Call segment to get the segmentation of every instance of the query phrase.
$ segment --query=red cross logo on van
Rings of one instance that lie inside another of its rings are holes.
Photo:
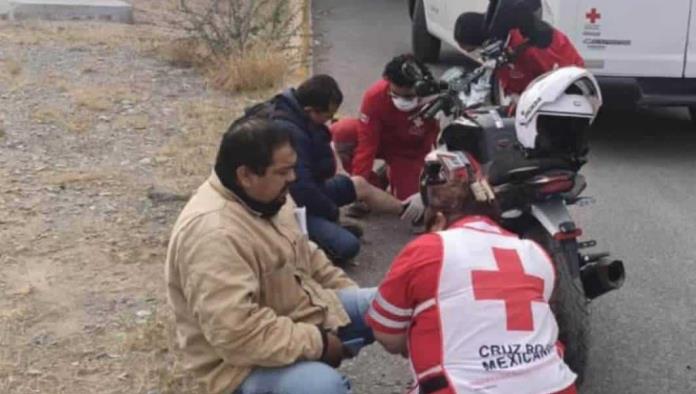
[[[589,20],[591,24],[595,24],[597,20],[601,19],[601,14],[597,12],[597,8],[593,8],[585,15],[588,20]]]

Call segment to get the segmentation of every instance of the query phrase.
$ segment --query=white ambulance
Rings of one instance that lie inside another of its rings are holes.
[[[689,106],[692,118],[696,120],[696,1],[692,6],[692,0],[673,0],[665,1],[643,0],[542,0],[544,19],[569,37],[585,60],[587,67],[598,77],[605,100],[611,105],[632,106]],[[488,0],[407,0],[412,20],[412,41],[414,53],[421,59],[430,62],[437,62],[442,41],[457,48],[453,35],[455,21],[460,14],[466,12],[485,12],[488,6]]]

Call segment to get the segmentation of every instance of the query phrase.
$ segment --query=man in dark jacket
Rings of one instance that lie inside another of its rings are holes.
[[[289,130],[298,156],[298,164],[296,170],[297,180],[290,188],[290,192],[297,205],[307,207],[307,228],[309,237],[327,252],[334,262],[343,263],[356,256],[360,248],[360,243],[357,237],[339,224],[339,207],[352,203],[358,200],[363,201],[373,210],[401,215],[402,219],[414,221],[421,217],[423,209],[420,196],[416,194],[402,201],[371,185],[361,176],[350,177],[344,174],[336,174],[337,165],[331,143],[331,135],[326,125],[333,117],[343,100],[343,95],[336,81],[328,75],[317,75],[304,82],[296,89],[289,89],[271,100],[274,105],[273,118]]]

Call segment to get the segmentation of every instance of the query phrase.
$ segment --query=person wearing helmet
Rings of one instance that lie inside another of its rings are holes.
[[[521,94],[535,78],[556,68],[574,65],[584,68],[584,61],[568,37],[545,22],[538,17],[539,10],[524,1],[511,5],[503,1],[496,7],[490,7],[486,15],[478,13],[465,13],[459,16],[455,24],[454,38],[463,50],[470,51],[480,46],[488,39],[507,39],[507,48],[514,56],[513,62],[500,68],[496,75],[506,95],[515,97]]]
[[[413,55],[405,54],[396,57],[389,61],[385,67],[382,79],[376,82],[365,92],[361,106],[359,119],[343,119],[333,124],[331,128],[336,148],[340,151],[349,144],[354,144],[353,153],[344,155],[352,158],[352,163],[344,163],[344,167],[351,169],[353,175],[361,176],[380,186],[379,178],[372,172],[375,158],[382,158],[386,161],[389,184],[391,191],[398,199],[403,200],[418,192],[418,180],[424,157],[431,150],[439,131],[438,123],[434,120],[421,121],[412,117],[423,104],[416,95],[414,89],[415,80],[404,72],[404,64],[411,62],[424,74],[429,74],[427,67],[415,59]]]
[[[482,392],[493,394],[507,394],[576,393],[575,382],[576,376],[562,359],[563,346],[558,342],[558,325],[548,303],[556,281],[553,263],[541,247],[532,241],[523,239],[501,227],[492,193],[474,160],[462,152],[436,152],[428,157],[421,188],[426,207],[426,225],[428,232],[408,244],[395,259],[380,286],[367,315],[367,323],[373,329],[376,339],[390,353],[402,355],[410,359],[416,385],[411,392],[425,394],[448,394]]]

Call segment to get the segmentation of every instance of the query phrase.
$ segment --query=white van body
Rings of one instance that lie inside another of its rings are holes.
[[[671,0],[667,2],[657,2],[653,0],[543,0],[543,18],[569,37],[585,60],[587,68],[597,76],[607,101],[615,105],[664,106],[685,106],[696,109],[696,14],[692,0]],[[433,61],[436,45],[439,53],[439,42],[443,41],[457,48],[453,35],[455,22],[458,16],[465,12],[485,12],[488,6],[488,0],[408,0],[413,22],[414,43],[419,35],[428,34],[429,44],[434,43],[434,47],[429,47],[424,60]],[[420,11],[424,15],[425,25],[417,23]],[[414,44],[416,55],[423,58],[422,44],[419,54]]]

